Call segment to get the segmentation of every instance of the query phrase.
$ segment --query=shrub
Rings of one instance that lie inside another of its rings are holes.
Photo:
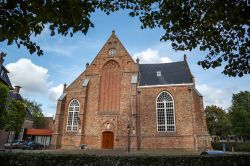
[[[60,154],[47,154],[39,153],[41,154],[23,153],[0,153],[0,161],[1,165],[7,166],[11,165],[40,166],[54,165],[59,166],[76,166],[80,165],[103,166],[107,165],[110,166],[124,166],[149,165],[153,166],[157,165],[161,166],[165,165],[170,166],[180,165],[181,166],[189,165],[198,166],[212,166],[216,165],[217,166],[223,165],[232,166],[230,165],[236,166],[240,166],[249,165],[250,161],[250,155],[235,155],[213,156],[90,156],[86,155]]]

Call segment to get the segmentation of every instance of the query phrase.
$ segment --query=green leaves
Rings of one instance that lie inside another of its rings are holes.
[[[16,100],[11,100],[9,104],[8,103],[8,107],[6,119],[6,123],[5,127],[6,131],[14,131],[15,133],[19,133],[21,129],[25,119],[26,113],[26,108],[24,104],[20,101]]]
[[[214,105],[210,105],[212,106],[207,106],[205,109],[207,121],[207,126],[210,134],[213,135],[226,135],[230,134],[230,127],[231,125],[229,120],[228,117],[227,113],[221,108]]]
[[[32,117],[34,121],[34,124],[35,128],[41,128],[44,122],[44,116],[42,112],[42,108],[41,110],[42,105],[37,103],[36,101],[31,101],[27,99],[24,99],[23,101],[25,105],[28,109],[30,112],[31,110]]]
[[[36,53],[40,56],[44,53],[36,44],[30,40],[30,35],[40,35],[45,26],[49,24],[50,34],[52,36],[59,34],[64,36],[68,35],[72,37],[74,33],[79,32],[86,34],[90,28],[95,27],[91,20],[91,16],[96,10],[100,10],[108,15],[113,12],[120,10],[126,9],[131,17],[138,17],[142,24],[140,28],[161,28],[165,31],[160,41],[171,41],[173,49],[178,50],[192,50],[197,47],[202,51],[207,51],[208,53],[204,59],[198,63],[205,69],[218,67],[225,63],[225,67],[222,73],[233,77],[238,76],[240,77],[250,73],[250,42],[249,38],[250,34],[250,9],[245,1],[225,1],[217,0],[211,1],[191,0],[187,1],[173,0],[150,0],[126,0],[122,1],[116,0],[104,0],[82,1],[78,0],[72,1],[65,1],[61,0],[53,1],[0,1],[0,42],[6,41],[8,45],[15,43],[18,47],[23,46],[27,48],[31,54]]]
[[[248,39],[250,34],[249,29],[250,24],[246,15],[249,15],[250,9],[244,1],[222,1],[218,0],[212,1],[199,1],[195,0],[187,1],[165,1],[156,0],[148,2],[142,1],[135,3],[135,6],[142,6],[143,13],[139,14],[139,18],[142,23],[142,28],[151,28],[162,27],[165,31],[165,33],[160,40],[167,41],[171,40],[173,49],[178,50],[191,50],[197,47],[199,47],[201,51],[207,51],[209,52],[203,61],[198,62],[204,69],[220,67],[222,63],[226,64],[223,73],[229,76],[238,76],[240,77],[246,74],[250,74],[250,43]],[[154,4],[160,4],[157,6]]]
[[[33,35],[37,36],[37,35],[41,34],[46,24],[50,25],[51,36],[53,36],[57,33],[66,36],[69,34],[73,37],[73,33],[80,31],[86,34],[89,28],[94,26],[90,19],[90,13],[94,12],[98,5],[97,1],[64,1],[61,0],[57,1],[0,1],[0,38],[2,42],[7,40],[7,44],[10,45],[14,42],[18,47],[23,46],[29,50],[30,54],[36,53],[40,56],[44,53],[36,43],[32,42],[30,37]]]
[[[232,105],[229,109],[228,113],[226,112],[221,108],[214,105],[208,106],[206,107],[205,112],[206,112],[207,124],[208,129],[211,135],[225,135],[232,134],[242,136],[248,136],[250,132],[250,92],[246,91],[242,92],[240,92],[236,94],[233,94],[232,101]],[[219,133],[216,132],[219,131]]]
[[[8,93],[8,89],[6,85],[4,85],[1,81],[0,84],[0,129],[3,129],[4,128],[6,119],[5,120],[6,113],[7,99]]]
[[[233,94],[232,101],[232,106],[230,109],[229,113],[231,122],[232,122],[234,132],[239,135],[246,136],[248,136],[250,132],[250,92],[246,91],[243,91],[237,94]]]

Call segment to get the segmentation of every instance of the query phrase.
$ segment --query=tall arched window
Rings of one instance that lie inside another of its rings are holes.
[[[174,132],[175,130],[175,117],[174,106],[174,102],[172,97],[169,93],[164,91],[159,94],[156,100],[157,121],[157,131],[160,132]]]
[[[107,62],[106,62],[102,68],[101,75],[100,97],[99,110],[105,112],[117,112],[119,111],[120,103],[120,91],[121,77],[120,66],[117,61],[111,60]]]
[[[80,105],[78,101],[79,100],[73,99],[70,103],[69,105],[68,112],[67,126],[66,130],[69,131],[77,131],[78,129],[78,116],[80,109]]]

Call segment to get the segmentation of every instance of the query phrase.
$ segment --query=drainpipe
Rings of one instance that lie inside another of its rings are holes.
[[[188,87],[190,103],[190,109],[192,117],[192,125],[193,131],[192,136],[193,134],[193,140],[194,150],[197,151],[195,134],[194,121],[194,113],[192,107],[192,101],[193,103],[192,98],[192,93],[191,95],[192,91],[192,88],[190,87]]]

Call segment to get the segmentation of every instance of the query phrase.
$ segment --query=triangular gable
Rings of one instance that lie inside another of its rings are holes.
[[[109,56],[108,53],[109,49],[114,48],[116,48],[118,52],[117,53],[118,56],[127,56],[130,60],[131,61],[135,64],[136,64],[135,62],[129,53],[123,45],[117,36],[116,37],[115,30],[114,32],[113,30],[111,35],[105,43],[94,59],[90,65],[91,66],[94,62],[95,64],[96,59],[100,58],[104,58]]]

